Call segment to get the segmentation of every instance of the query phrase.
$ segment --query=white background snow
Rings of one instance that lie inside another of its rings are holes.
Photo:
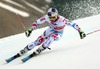
[[[23,56],[15,60],[8,64],[4,60],[12,56],[18,52],[22,49],[29,43],[35,40],[38,36],[42,34],[42,32],[48,27],[41,29],[40,29],[33,31],[31,36],[28,38],[26,37],[24,33],[19,34],[17,35],[11,36],[1,39],[0,40],[0,69],[100,69],[100,36],[100,32],[92,33],[94,34],[87,35],[87,37],[83,39],[80,39],[78,32],[74,29],[72,27],[66,26],[63,36],[60,40],[55,42],[50,46],[52,50],[48,50],[48,49],[44,51],[39,55],[35,57],[34,57],[25,63],[23,63],[22,64],[21,59],[30,54],[36,49],[39,47],[34,48],[34,49]],[[100,29],[100,15],[95,15],[97,16],[86,17],[88,18],[79,19],[72,22],[76,22],[82,29],[86,33],[88,33],[95,30]]]

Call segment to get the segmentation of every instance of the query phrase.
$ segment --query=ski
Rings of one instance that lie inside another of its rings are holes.
[[[14,60],[19,57],[21,56],[18,54],[15,55],[5,60],[7,63],[8,63]]]
[[[24,63],[33,57],[37,55],[34,51],[33,53],[22,59],[23,64]]]

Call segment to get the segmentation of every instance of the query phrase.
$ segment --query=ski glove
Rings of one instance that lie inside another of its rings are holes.
[[[31,28],[29,29],[25,32],[25,33],[28,38],[31,34],[33,30]]]
[[[82,30],[81,30],[79,31],[78,31],[81,39],[82,39],[87,36],[86,35]]]

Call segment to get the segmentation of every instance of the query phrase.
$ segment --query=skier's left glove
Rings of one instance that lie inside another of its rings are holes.
[[[29,28],[25,33],[28,38],[31,34],[33,30],[31,29],[33,28]]]
[[[81,39],[82,39],[87,36],[86,35],[82,30],[81,30],[78,31]]]

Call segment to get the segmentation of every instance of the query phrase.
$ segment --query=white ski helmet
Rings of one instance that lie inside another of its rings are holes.
[[[58,12],[56,8],[50,8],[48,11],[48,16],[51,17],[58,16]]]

